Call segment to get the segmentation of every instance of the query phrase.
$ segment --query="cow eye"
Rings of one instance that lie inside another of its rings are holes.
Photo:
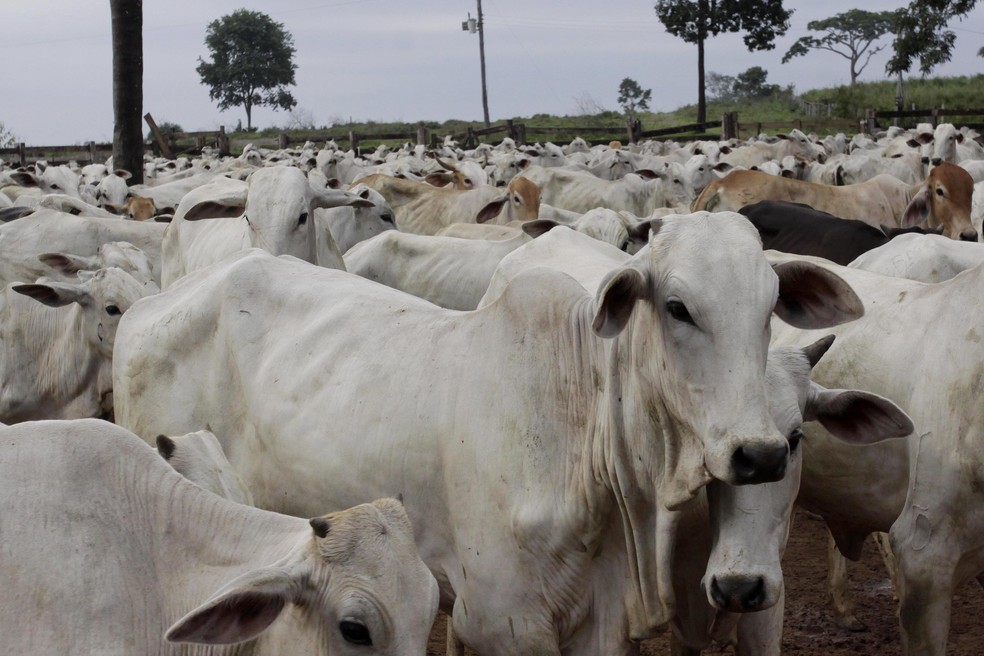
[[[57,185],[59,184],[52,184],[51,187],[53,189],[59,189],[61,188]]]
[[[788,441],[790,446],[790,454],[795,453],[804,435],[801,428],[797,428],[792,431],[788,437]]]
[[[521,198],[518,193],[513,196],[513,202],[517,204],[520,204],[521,202]]]
[[[304,212],[300,214],[299,221],[298,220],[299,225],[305,225],[308,219],[308,212]]]
[[[694,321],[686,307],[681,301],[671,300],[666,305],[668,311],[671,316],[678,321],[690,324],[695,325]]]
[[[111,316],[118,316],[122,314],[122,312],[118,306],[112,304],[106,306],[105,309],[106,313]]]
[[[944,192],[942,188],[937,187],[935,191],[935,193],[939,196],[944,196]]]
[[[344,639],[351,644],[359,645],[372,646],[372,641],[369,632],[366,626],[360,623],[351,621],[342,621],[339,625],[339,629]]]
[[[619,245],[620,250],[625,251],[627,250],[629,244],[629,240],[627,239],[622,242],[620,246]]]

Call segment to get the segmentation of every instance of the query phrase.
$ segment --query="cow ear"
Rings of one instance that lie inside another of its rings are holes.
[[[61,307],[73,303],[83,305],[91,300],[89,293],[79,285],[53,282],[46,283],[18,284],[12,286],[13,291],[30,297],[50,307]]]
[[[536,238],[563,224],[551,219],[537,219],[521,223],[522,230],[531,237]]]
[[[774,312],[784,321],[797,328],[805,329],[826,328],[860,318],[864,313],[863,303],[854,291],[843,279],[820,266],[804,261],[790,261],[772,267],[779,278],[779,294]]]
[[[925,222],[929,215],[930,209],[930,191],[928,187],[925,187],[914,196],[904,211],[900,222],[902,228],[909,228],[921,225]]]
[[[198,203],[189,209],[184,215],[184,219],[188,221],[194,221],[206,219],[223,218],[235,218],[241,216],[245,207],[245,197],[243,197],[241,204],[237,203],[220,202],[208,200]]]
[[[165,634],[166,641],[205,644],[232,644],[255,638],[270,626],[286,605],[296,597],[296,585],[284,569],[271,567],[249,572],[239,577],[170,627]]]
[[[44,253],[37,256],[42,263],[64,274],[72,274],[77,273],[82,270],[95,270],[100,268],[98,264],[90,258],[71,254],[61,253]]]
[[[913,432],[914,426],[908,415],[890,400],[872,393],[858,390],[827,389],[811,381],[811,388],[804,414],[804,420],[817,420],[834,436],[848,443],[861,445],[874,443],[891,438],[905,437]]]
[[[635,174],[647,180],[651,180],[661,178],[665,178],[667,174],[657,172],[651,169],[639,169],[634,171]]]
[[[315,193],[311,204],[312,209],[325,208],[332,208],[348,206],[358,208],[374,206],[372,202],[363,199],[357,195],[346,191],[339,191],[330,189]]]
[[[649,242],[651,232],[654,234],[659,232],[663,224],[662,219],[652,219],[640,221],[628,229],[629,238],[634,243],[638,243],[645,244]]]
[[[491,221],[500,214],[503,208],[508,201],[508,196],[504,196],[497,200],[491,202],[481,209],[476,216],[476,223],[485,223]]]
[[[646,295],[648,286],[644,274],[630,266],[610,272],[601,283],[596,301],[596,311],[592,324],[593,331],[602,338],[610,338],[619,334],[626,326],[637,301]]]
[[[27,171],[23,171],[17,170],[9,174],[10,179],[14,181],[15,184],[25,187],[39,187],[40,183],[39,179],[34,173]]]
[[[443,187],[453,182],[453,176],[447,172],[434,172],[427,175],[424,179],[425,182],[436,187]]]

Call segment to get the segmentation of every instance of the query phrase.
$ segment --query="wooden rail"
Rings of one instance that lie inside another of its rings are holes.
[[[582,136],[588,143],[597,144],[626,137],[630,143],[653,138],[694,139],[726,139],[796,128],[806,131],[877,131],[880,120],[905,118],[910,119],[923,119],[935,126],[946,117],[978,117],[982,123],[959,123],[984,131],[984,109],[931,109],[895,111],[869,109],[861,119],[804,118],[787,121],[740,122],[737,113],[726,113],[721,121],[689,124],[646,130],[637,122],[629,122],[624,127],[606,126],[535,127],[511,120],[486,128],[469,128],[463,133],[448,135],[466,148],[474,148],[483,138],[508,136],[519,144],[527,144],[527,136]],[[436,147],[445,139],[422,125],[413,132],[395,132],[364,134],[352,130],[340,135],[337,130],[302,131],[270,137],[235,134],[235,145],[239,148],[250,142],[262,147],[287,149],[290,145],[306,141],[323,142],[332,140],[360,153],[363,146],[387,142],[407,142]],[[112,154],[112,143],[89,143],[61,146],[26,146],[23,142],[9,148],[0,148],[0,159],[25,167],[29,161],[46,160],[52,164],[75,161],[81,164],[103,162]],[[185,132],[171,135],[165,145],[177,156],[199,154],[204,147],[211,146],[224,156],[232,151],[233,138],[221,128],[216,131]],[[147,152],[159,154],[162,146],[155,140],[147,140]]]

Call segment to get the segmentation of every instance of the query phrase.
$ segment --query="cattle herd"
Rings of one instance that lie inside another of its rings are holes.
[[[517,145],[511,139],[465,151],[448,138],[439,148],[408,145],[358,155],[331,143],[274,151],[246,146],[238,157],[146,158],[143,185],[126,185],[131,173],[104,164],[0,166],[0,649],[10,654],[425,654],[438,608],[448,613],[448,654],[575,656],[639,655],[641,642],[669,628],[674,655],[729,648],[742,656],[780,654],[785,592],[780,564],[795,504],[823,518],[830,532],[833,612],[843,626],[854,625],[843,558],[857,559],[868,534],[879,536],[899,599],[899,638],[903,654],[944,656],[954,589],[984,572],[984,323],[975,319],[984,285],[984,146],[975,131],[946,124],[822,139],[802,133],[724,141]]]

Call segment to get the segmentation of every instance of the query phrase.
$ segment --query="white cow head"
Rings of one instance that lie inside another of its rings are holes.
[[[23,294],[51,307],[61,307],[75,303],[81,307],[83,336],[91,349],[107,359],[111,358],[117,329],[120,318],[136,301],[150,293],[146,287],[126,272],[116,267],[100,269],[80,283],[59,282],[42,279],[32,284],[16,284],[11,287],[15,292]]]
[[[94,272],[103,268],[117,267],[128,273],[142,284],[154,281],[153,267],[145,252],[141,249],[128,242],[109,242],[98,247],[96,256],[90,257],[66,253],[42,253],[37,258],[62,276],[73,277],[81,271]]]
[[[216,645],[230,644],[258,638],[257,653],[284,654],[351,654],[394,655],[424,652],[438,605],[438,585],[417,553],[411,526],[401,502],[393,499],[383,499],[310,520],[311,530],[299,538],[296,548],[277,562],[245,573],[232,581],[178,621],[164,634],[167,641]]]
[[[379,192],[363,184],[356,184],[348,190],[353,194],[371,204],[366,207],[345,207],[316,210],[316,216],[325,222],[340,252],[344,253],[357,243],[370,238],[384,231],[396,229],[394,213]]]
[[[204,199],[188,208],[182,218],[187,221],[221,218],[240,218],[248,224],[249,246],[262,248],[275,255],[291,255],[309,262],[315,262],[317,242],[313,209],[345,206],[370,207],[373,203],[348,192],[329,189],[317,191],[312,188],[303,172],[296,168],[276,166],[258,169],[248,177],[246,186],[233,189],[234,192],[218,199]]]
[[[736,485],[780,480],[785,473],[789,454],[788,438],[777,430],[768,406],[765,374],[772,312],[795,326],[817,328],[852,320],[864,313],[860,300],[843,280],[810,263],[799,261],[771,267],[765,259],[756,229],[742,216],[731,212],[685,214],[652,221],[651,243],[624,266],[611,272],[598,288],[593,328],[600,337],[617,337],[625,360],[620,402],[625,434],[632,453],[653,453],[652,440],[664,440],[663,463],[637,462],[639,479],[656,480],[660,502],[671,509],[693,497],[712,478]]]
[[[803,454],[799,446],[803,436],[801,425],[806,421],[817,420],[835,437],[852,444],[869,444],[910,434],[914,428],[911,419],[891,401],[875,394],[857,390],[829,390],[810,380],[811,370],[835,340],[830,335],[805,348],[784,347],[770,349],[767,372],[768,402],[777,427],[790,443],[790,462],[784,480],[758,485],[734,487],[714,480],[707,487],[712,533],[711,553],[702,583],[708,602],[716,609],[737,612],[758,611],[777,603],[782,590],[781,557],[789,534],[793,505],[799,489]]]
[[[156,439],[157,451],[176,471],[192,482],[226,499],[239,503],[252,506],[254,502],[251,493],[237,472],[228,460],[222,447],[215,435],[206,429],[184,435],[172,437],[159,434]]]

